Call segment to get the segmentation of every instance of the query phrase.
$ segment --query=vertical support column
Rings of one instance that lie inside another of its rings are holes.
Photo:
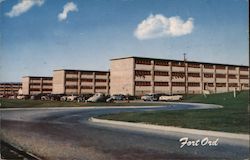
[[[172,62],[169,62],[169,93],[171,96],[173,92],[172,87]]]
[[[154,69],[155,71],[154,67],[155,68],[154,64],[154,60],[151,60],[151,93],[155,93],[154,78],[155,80],[154,76],[155,78],[154,74]]]
[[[229,73],[228,66],[226,66],[226,84],[227,92],[229,92]]]
[[[110,92],[110,72],[108,72],[106,76],[106,85],[107,89],[106,87],[106,92],[109,96]]]
[[[95,82],[96,78],[96,74],[97,73],[93,72],[93,94],[97,93],[96,92],[96,88],[95,90],[96,86],[96,80]]]
[[[238,78],[238,90],[241,91],[241,87],[240,78],[240,67],[238,67],[238,72],[237,70]]]
[[[28,77],[28,95],[30,95],[30,77]]]
[[[77,87],[78,85],[78,91],[77,92],[79,96],[81,93],[81,73],[82,72],[78,71],[78,82]]]
[[[214,69],[214,74],[213,72],[214,78],[214,93],[216,93],[217,92],[216,87],[216,65],[213,65]]]
[[[184,76],[185,80],[185,94],[188,94],[188,63],[184,62],[184,70],[185,78]]]
[[[200,94],[204,93],[203,92],[204,89],[205,91],[204,87],[203,74],[203,64],[200,64]]]
[[[66,94],[66,71],[63,71],[63,85],[64,83],[63,88],[63,94]]]
[[[40,78],[40,93],[43,93],[43,78]]]
[[[135,89],[136,91],[135,80],[135,68],[136,68],[135,64],[136,66],[135,62],[135,58],[133,58],[132,63],[132,74],[133,72],[132,77],[132,96],[135,96],[135,91],[136,93]]]

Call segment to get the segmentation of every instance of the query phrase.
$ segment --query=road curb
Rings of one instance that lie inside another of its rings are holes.
[[[108,124],[116,125],[130,127],[134,127],[139,128],[156,130],[160,131],[164,131],[177,132],[193,134],[198,135],[210,136],[217,137],[233,139],[245,140],[249,141],[249,135],[247,134],[241,134],[222,132],[206,130],[191,129],[187,128],[183,128],[168,126],[164,126],[156,125],[141,123],[135,123],[119,121],[107,120],[94,118],[92,117],[88,119],[90,120],[89,121],[97,123],[101,123]]]

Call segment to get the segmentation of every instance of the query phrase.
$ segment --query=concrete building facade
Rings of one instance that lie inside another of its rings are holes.
[[[0,95],[17,95],[20,88],[21,89],[22,87],[22,83],[18,82],[7,82],[5,83],[0,83]]]
[[[43,93],[47,94],[52,93],[52,77],[47,77],[29,76],[24,76],[26,77],[22,77],[22,89],[23,95],[34,95]]]
[[[87,94],[102,93],[109,94],[109,82],[110,82],[109,77],[110,73],[107,71],[99,71],[79,70],[72,70],[63,69],[59,70],[54,70],[53,75],[53,94],[68,94],[66,95],[75,94]]]
[[[204,90],[208,91],[211,93],[216,93],[233,91],[234,89],[241,90],[245,90],[249,89],[249,67],[247,66],[234,65],[187,61],[148,58],[140,57],[126,57],[124,58],[111,59],[110,70],[110,91],[111,95],[116,94],[143,95],[149,93],[183,94],[187,93],[198,94],[203,93]]]

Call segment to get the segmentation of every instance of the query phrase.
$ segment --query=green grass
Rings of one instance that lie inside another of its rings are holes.
[[[209,130],[229,132],[240,133],[249,133],[249,114],[248,109],[249,95],[248,91],[245,91],[238,93],[237,98],[233,98],[233,93],[225,93],[208,95],[207,99],[202,95],[189,95],[184,98],[183,102],[193,102],[213,104],[218,104],[224,106],[224,108],[218,109],[192,110],[166,111],[160,111],[138,112],[129,112],[116,114],[106,115],[98,117],[104,119],[115,120],[133,122],[141,122],[153,124],[181,127],[185,128],[189,128]]]
[[[81,103],[74,102],[70,102],[54,101],[50,101],[32,100],[26,100],[8,99],[0,99],[1,107],[2,108],[7,108],[26,107],[72,107],[97,106],[152,106],[167,105],[163,103],[140,103],[136,102],[124,103],[89,103],[79,102]]]

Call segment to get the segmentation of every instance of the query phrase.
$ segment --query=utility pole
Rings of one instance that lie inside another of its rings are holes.
[[[188,94],[187,87],[187,72],[186,59],[186,53],[183,53],[184,63],[184,70],[185,78],[184,76],[185,90],[185,94]]]

